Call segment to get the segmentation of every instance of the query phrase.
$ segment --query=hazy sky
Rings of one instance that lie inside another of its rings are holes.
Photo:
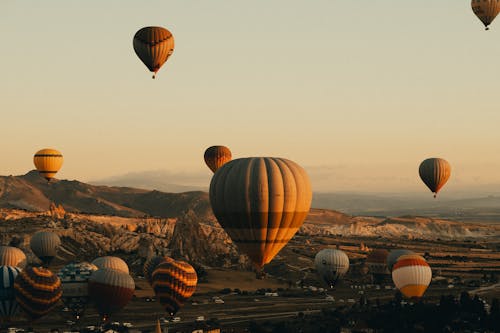
[[[211,174],[202,161],[206,146],[220,143],[231,148],[234,157],[252,156],[277,156],[290,158],[310,170],[314,189],[373,191],[423,189],[417,177],[418,164],[426,157],[439,156],[451,162],[454,168],[448,189],[500,182],[500,109],[499,105],[500,57],[500,18],[487,33],[470,8],[470,0],[423,0],[419,1],[381,0],[338,1],[332,0],[203,1],[47,0],[1,0],[0,5],[0,36],[2,43],[0,58],[1,165],[0,174],[21,174],[33,168],[31,155],[40,148],[53,147],[64,153],[65,163],[58,177],[86,181],[135,171],[162,170]],[[132,38],[137,29],[149,25],[162,25],[174,34],[176,45],[175,52],[154,80],[132,50]]]

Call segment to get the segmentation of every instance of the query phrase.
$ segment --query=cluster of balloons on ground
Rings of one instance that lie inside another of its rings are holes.
[[[18,248],[10,246],[0,246],[0,323],[10,323],[20,315],[21,309],[29,321],[33,321],[51,312],[60,299],[76,320],[80,319],[89,304],[93,305],[104,322],[109,316],[125,307],[132,299],[135,289],[135,283],[129,272],[129,268],[125,261],[118,257],[112,256],[100,257],[91,262],[72,262],[61,268],[56,275],[47,268],[56,255],[61,244],[59,236],[55,233],[48,231],[34,233],[30,242],[31,251],[42,261],[42,266],[27,265],[27,258],[23,251]],[[153,257],[144,265],[144,273],[148,281],[152,286],[158,300],[168,314],[173,315],[180,309],[186,299],[194,293],[197,283],[197,276],[193,267],[185,262],[166,257]]]
[[[430,267],[426,260],[421,256],[407,249],[396,249],[389,252],[382,249],[375,249],[367,255],[366,264],[373,277],[375,282],[382,281],[385,275],[390,274],[397,289],[405,296],[409,298],[418,298],[422,297],[430,283],[432,278],[432,272]],[[321,280],[331,288],[334,288],[338,281],[345,276],[349,269],[349,259],[346,253],[338,249],[324,249],[316,254],[314,262],[317,273]]]

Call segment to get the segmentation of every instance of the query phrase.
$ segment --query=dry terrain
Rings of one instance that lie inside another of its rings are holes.
[[[419,216],[385,217],[358,217],[331,210],[312,209],[300,231],[264,270],[268,274],[265,280],[256,279],[248,258],[240,252],[217,222],[211,211],[206,192],[193,192],[176,194],[142,190],[89,185],[75,181],[58,181],[49,185],[32,173],[18,177],[0,177],[0,231],[0,244],[17,246],[24,250],[31,262],[38,262],[29,248],[30,235],[39,230],[51,230],[59,234],[63,243],[51,270],[57,271],[66,263],[72,261],[90,260],[103,255],[117,255],[126,260],[136,283],[136,296],[126,308],[113,316],[112,320],[131,322],[138,328],[152,327],[157,316],[163,316],[161,308],[156,302],[146,302],[154,294],[142,277],[142,266],[147,257],[157,254],[164,254],[191,262],[200,274],[197,292],[180,312],[181,322],[175,324],[179,329],[195,327],[194,319],[198,316],[217,318],[223,328],[236,328],[247,327],[250,321],[279,320],[295,316],[300,312],[313,313],[323,308],[351,306],[363,295],[372,301],[392,299],[395,293],[389,274],[380,286],[373,285],[370,273],[366,271],[364,262],[369,251],[376,248],[392,249],[405,247],[425,256],[432,268],[434,279],[426,295],[426,301],[434,301],[444,294],[458,295],[464,290],[470,290],[488,300],[499,295],[499,284],[494,282],[500,275],[500,224],[465,223],[444,219]],[[315,254],[325,247],[338,247],[348,254],[351,265],[348,275],[334,290],[317,291],[324,287],[317,277],[313,264]],[[33,324],[42,332],[54,327],[62,327],[68,318],[61,305],[52,313]],[[78,326],[94,324],[99,320],[91,308]],[[267,297],[263,295],[266,290],[278,291],[279,297]],[[225,304],[217,304],[211,299],[215,296],[221,297]],[[29,323],[20,320],[15,326],[28,327]],[[335,300],[326,300],[326,294],[333,296]]]

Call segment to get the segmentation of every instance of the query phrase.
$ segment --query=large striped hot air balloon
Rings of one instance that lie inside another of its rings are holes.
[[[95,265],[85,262],[79,263],[71,263],[65,266],[59,271],[58,276],[61,280],[63,293],[62,298],[63,303],[72,311],[73,316],[77,319],[79,319],[85,310],[89,301],[88,282],[91,275],[94,271],[98,269]]]
[[[21,269],[17,267],[1,265],[0,268],[0,322],[10,322],[13,317],[17,316],[19,312],[19,308],[18,304],[15,299],[15,294],[14,283],[16,276],[20,273]]]
[[[387,257],[387,266],[389,270],[389,272],[392,272],[393,267],[395,263],[396,263],[400,256],[410,254],[414,254],[414,252],[410,250],[404,249],[396,249],[390,251]]]
[[[129,274],[129,268],[125,261],[118,257],[112,256],[105,256],[97,258],[91,263],[96,266],[100,269],[103,268],[107,268],[120,271]]]
[[[154,256],[146,261],[143,267],[143,272],[145,279],[149,282],[147,283],[152,284],[152,275],[157,266],[164,262],[173,261],[175,260],[171,258],[166,256]]]
[[[56,173],[59,171],[62,166],[63,162],[63,157],[61,153],[55,149],[51,149],[47,148],[48,149],[42,149],[35,153],[34,158],[34,163],[37,170],[41,175],[49,181],[54,178]]]
[[[11,266],[23,268],[26,266],[26,256],[24,252],[18,248],[10,246],[0,246],[0,266]]]
[[[395,265],[393,266],[392,277],[394,284],[406,298],[418,298],[422,297],[430,283],[432,278],[432,272],[430,267],[424,258],[415,254],[401,255]]]
[[[135,284],[133,278],[127,273],[121,271],[108,268],[102,268],[93,272],[89,279],[89,294],[96,306],[101,317],[106,321],[109,315],[124,308],[131,301],[135,288]]]
[[[270,262],[295,234],[301,226],[310,209],[312,194],[309,179],[304,169],[294,162],[283,158],[256,157],[236,159],[225,164],[215,173],[211,181],[209,194],[212,209],[218,221],[243,253],[248,255],[258,268]]]
[[[29,266],[18,274],[15,280],[14,284],[16,301],[30,319],[34,320],[45,315],[53,310],[62,295],[61,280],[49,270],[42,267],[33,267]]]
[[[168,59],[174,51],[174,38],[170,31],[162,27],[152,26],[145,27],[136,32],[133,39],[133,45],[135,52],[140,59],[153,74],[153,80],[155,77],[157,72]]]
[[[34,233],[30,241],[30,247],[34,254],[42,261],[44,266],[48,267],[52,261],[57,255],[57,253],[61,244],[61,241],[59,237],[56,233],[48,231],[41,231]]]
[[[159,264],[153,273],[152,278],[152,286],[158,300],[168,314],[173,315],[181,308],[183,304],[195,291],[197,283],[197,274],[193,267],[184,261],[170,261]]]
[[[496,17],[500,11],[500,0],[471,0],[471,6],[474,13],[481,21],[485,25],[485,30],[489,30],[489,26]]]
[[[379,283],[383,281],[387,277],[391,274],[388,269],[387,264],[388,251],[384,249],[375,249],[369,253],[366,260],[366,265],[367,265],[375,283]]]
[[[337,249],[324,249],[316,254],[314,261],[315,266],[318,274],[323,281],[331,288],[333,288],[339,279],[340,279],[346,274],[349,269],[349,259],[345,252]]]
[[[451,167],[449,163],[445,160],[440,158],[430,158],[425,160],[420,164],[419,169],[419,174],[422,180],[430,190],[434,193],[434,198],[440,190],[447,182],[451,174]]]
[[[204,158],[205,162],[210,169],[215,173],[220,167],[231,160],[232,156],[231,152],[228,147],[222,146],[212,146],[207,148],[204,154]]]

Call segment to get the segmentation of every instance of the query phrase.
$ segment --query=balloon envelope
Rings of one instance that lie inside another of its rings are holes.
[[[57,255],[57,253],[61,244],[61,241],[58,235],[53,232],[47,231],[42,231],[34,233],[30,241],[30,245],[31,249],[36,256],[47,266]]]
[[[34,158],[34,163],[37,170],[41,175],[49,181],[54,178],[56,173],[59,171],[62,166],[63,162],[63,158],[62,154],[58,151],[54,149],[46,148],[48,149],[43,149],[35,153]]]
[[[54,309],[62,295],[61,280],[50,271],[42,267],[33,267],[29,266],[18,274],[14,282],[15,296],[17,302],[27,315],[27,316],[33,320],[45,315]]]
[[[392,276],[394,284],[401,292],[405,296],[409,298],[418,298],[422,297],[430,283],[432,278],[432,272],[430,267],[424,258],[414,254],[402,255],[393,267]]]
[[[24,252],[18,248],[10,246],[0,246],[0,266],[10,266],[24,268],[26,265],[26,256]]]
[[[120,271],[129,274],[129,268],[125,261],[118,257],[112,256],[103,256],[105,257],[100,257],[95,259],[95,260],[91,263],[96,266],[100,269],[103,268],[107,268]]]
[[[17,316],[19,312],[19,308],[18,304],[15,299],[15,295],[14,282],[21,269],[17,267],[1,265],[0,268],[0,322],[10,322],[13,317]]]
[[[181,308],[183,304],[195,291],[197,283],[197,274],[193,267],[184,261],[170,261],[159,264],[153,273],[152,278],[152,287],[160,304],[164,307],[165,311],[171,315],[173,315]]]
[[[174,37],[168,30],[162,27],[151,26],[145,27],[136,32],[133,39],[133,45],[135,53],[151,72],[157,73],[162,66],[168,59],[174,51]]]
[[[143,268],[143,273],[145,278],[151,286],[152,282],[152,275],[154,271],[158,265],[164,262],[175,261],[172,258],[164,256],[154,256],[146,261]]]
[[[437,194],[441,188],[445,185],[449,178],[451,174],[451,167],[449,163],[445,160],[440,158],[430,158],[425,160],[420,164],[419,169],[419,175],[422,180],[426,185],[433,193]]]
[[[471,6],[474,13],[481,21],[485,26],[487,31],[489,29],[488,27],[496,17],[500,11],[500,0],[471,0]]]
[[[349,269],[349,259],[345,252],[337,249],[324,249],[316,254],[314,261],[317,272],[321,279],[328,285],[332,288],[334,287],[338,280],[342,278],[346,274]]]
[[[243,253],[248,255],[257,267],[261,267],[272,260],[275,255],[282,249],[295,234],[303,223],[310,209],[312,194],[309,179],[304,169],[294,162],[283,158],[257,157],[236,159],[224,164],[214,175],[211,181],[209,195],[212,209],[218,221]]]
[[[205,162],[210,169],[215,173],[220,167],[231,160],[232,156],[231,152],[228,147],[222,146],[212,146],[207,148],[204,154],[204,158]]]
[[[94,302],[100,315],[106,318],[111,314],[124,308],[131,300],[135,290],[135,284],[133,278],[127,273],[120,271],[107,268],[102,268],[93,272],[89,279],[89,295]]]

